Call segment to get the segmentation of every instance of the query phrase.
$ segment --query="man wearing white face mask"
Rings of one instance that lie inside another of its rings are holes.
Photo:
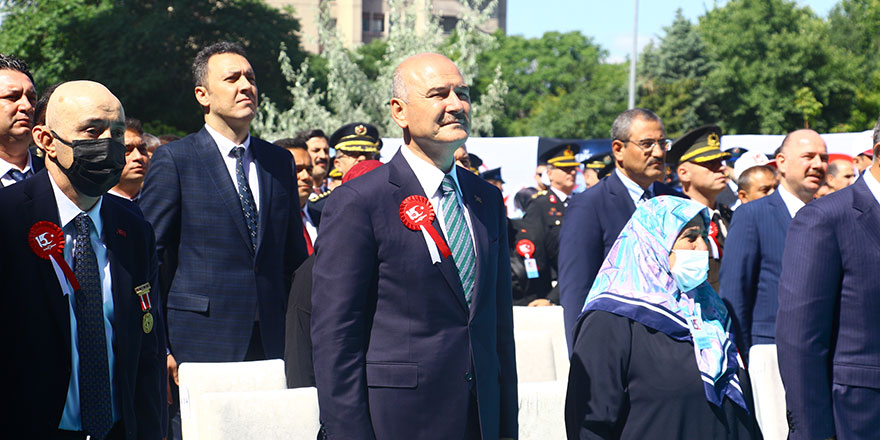
[[[734,323],[738,327],[741,352],[747,359],[755,392],[756,411],[765,439],[785,439],[788,433],[785,408],[785,395],[778,368],[775,335],[778,302],[777,297],[784,245],[788,228],[794,215],[811,200],[818,189],[825,181],[827,158],[825,142],[814,130],[796,130],[785,137],[776,159],[782,180],[776,191],[770,195],[746,204],[739,208],[731,224],[721,268],[721,295],[728,304]]]

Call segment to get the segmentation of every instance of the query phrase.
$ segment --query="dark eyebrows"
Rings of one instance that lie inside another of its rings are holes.
[[[691,226],[684,230],[681,234],[682,238],[692,239],[696,239],[702,235],[703,227],[694,225],[696,226]]]

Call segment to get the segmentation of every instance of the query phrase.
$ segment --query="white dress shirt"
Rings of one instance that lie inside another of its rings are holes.
[[[309,214],[306,203],[304,205],[301,209],[303,221],[306,231],[307,231],[313,245],[316,243],[317,236],[318,232],[313,220]]]
[[[207,124],[205,124],[205,128],[215,142],[227,168],[227,170],[236,189],[238,192],[238,180],[236,174],[236,158],[230,154],[234,147],[243,146],[245,150],[242,158],[245,175],[248,181],[258,214],[260,209],[260,200],[259,181],[255,163],[253,159],[253,152],[250,146],[251,137],[248,135],[243,143],[239,145],[222,135]]]
[[[787,190],[783,184],[779,184],[776,190],[780,192],[780,195],[784,202],[792,218],[793,218],[799,210],[805,206],[805,203],[791,192]]]
[[[622,172],[619,169],[615,169],[614,171],[620,179],[626,188],[635,205],[638,206],[642,197],[647,191],[639,186],[638,184],[629,178]]]
[[[107,255],[107,248],[103,234],[103,223],[100,214],[103,198],[100,197],[94,207],[85,213],[91,218],[90,240],[97,259],[103,299],[104,321],[111,384],[116,383],[115,356],[113,349],[114,335],[113,331],[114,311],[110,265]],[[70,381],[66,400],[59,427],[65,430],[82,431],[79,390],[79,365],[77,327],[77,321],[75,311],[76,295],[69,282],[60,270],[56,268],[56,273],[62,286],[63,293],[68,296],[71,338],[71,357],[72,365]],[[65,236],[64,259],[74,271],[74,251],[77,239],[74,218],[82,212],[60,189],[50,174],[49,176],[58,209],[60,222]],[[114,422],[119,420],[121,415],[116,387],[111,386],[112,412]]]

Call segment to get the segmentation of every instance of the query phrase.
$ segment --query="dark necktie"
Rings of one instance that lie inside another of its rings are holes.
[[[475,280],[475,252],[463,210],[459,204],[456,196],[455,183],[450,175],[445,175],[441,185],[442,196],[440,203],[445,223],[447,240],[452,252],[452,256],[457,268],[464,290],[466,302],[470,305],[472,299]]]
[[[25,173],[15,169],[10,169],[7,174],[8,175],[13,179],[16,183],[25,180],[26,176]]]
[[[91,221],[87,214],[83,212],[74,219],[77,236],[74,251],[75,276],[82,289],[76,293],[75,303],[79,364],[79,390],[82,427],[84,432],[100,439],[104,438],[112,427],[111,387],[108,360],[108,350],[105,332],[103,306],[103,297],[97,259],[89,236]]]
[[[645,190],[639,200],[639,204],[649,199],[653,198],[653,194],[650,187],[649,188]]]
[[[243,157],[245,151],[244,147],[239,146],[232,149],[232,154],[236,161],[236,177],[240,202],[250,236],[253,250],[256,250],[258,225],[258,214],[252,192],[244,172]]]

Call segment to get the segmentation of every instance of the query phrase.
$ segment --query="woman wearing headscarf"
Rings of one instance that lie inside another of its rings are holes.
[[[656,197],[641,204],[622,231],[599,271],[576,327],[566,401],[566,426],[569,439],[761,439],[755,417],[749,382],[734,343],[729,315],[721,299],[706,281],[708,270],[707,226],[709,218],[705,207],[689,200],[673,197]]]

